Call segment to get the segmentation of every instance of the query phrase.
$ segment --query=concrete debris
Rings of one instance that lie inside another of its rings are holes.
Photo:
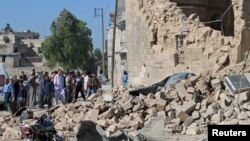
[[[183,105],[182,107],[182,111],[187,112],[185,113],[190,114],[195,110],[196,104],[194,101],[189,101],[189,102]]]
[[[21,132],[20,128],[16,127],[14,128],[10,127],[6,127],[4,132],[3,135],[3,139],[6,140],[16,140],[21,139]]]
[[[103,101],[110,102],[114,99],[113,98],[112,94],[104,94],[102,95]]]
[[[225,90],[220,78],[212,76],[211,79],[206,71],[205,76],[200,75],[200,76],[191,77],[188,81],[179,82],[172,88],[166,91],[160,90],[155,93],[151,93],[147,95],[130,96],[127,91],[116,91],[116,93],[109,93],[101,95],[95,95],[89,98],[88,101],[78,101],[75,103],[65,105],[61,104],[52,114],[52,120],[55,124],[55,128],[60,131],[63,131],[64,138],[71,138],[68,136],[77,135],[78,127],[80,127],[84,121],[92,122],[87,124],[95,126],[94,130],[87,131],[94,135],[98,134],[96,131],[98,127],[105,130],[99,132],[97,138],[101,140],[114,139],[122,137],[127,139],[128,135],[139,136],[149,140],[159,140],[164,139],[165,130],[169,134],[190,134],[194,135],[206,133],[207,131],[206,125],[209,123],[216,124],[247,124],[250,117],[250,97],[249,92],[243,92],[232,96]],[[34,119],[27,119],[20,123],[18,119],[8,117],[0,117],[0,127],[3,132],[4,137],[15,139],[20,137],[19,133],[15,127],[17,127],[21,124],[33,124],[37,121],[35,119],[45,113],[46,113],[46,110],[33,111]],[[15,134],[10,134],[10,130],[14,130]],[[188,96],[192,96],[192,98],[187,98]]]
[[[152,118],[148,124],[143,128],[141,130],[139,134],[141,134],[144,138],[148,140],[159,141],[164,141],[166,140],[165,131],[165,119],[161,116],[153,118]]]

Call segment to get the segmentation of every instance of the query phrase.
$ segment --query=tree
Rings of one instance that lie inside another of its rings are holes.
[[[57,64],[67,70],[72,69],[87,69],[90,67],[91,63],[89,63],[89,62],[91,58],[91,53],[93,49],[92,47],[91,30],[87,27],[86,23],[78,19],[68,11],[65,9],[60,12],[60,13],[58,18],[52,22],[50,30],[51,30],[51,36],[48,37],[42,44],[42,50],[43,54],[48,61],[51,67]]]
[[[98,61],[102,61],[102,53],[100,49],[98,48],[96,48],[93,53],[95,57]]]

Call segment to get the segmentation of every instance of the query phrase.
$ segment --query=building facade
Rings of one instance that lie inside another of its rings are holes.
[[[179,72],[190,72],[198,74],[207,69],[214,71],[216,73],[225,73],[227,67],[236,65],[244,60],[245,54],[249,49],[250,23],[250,0],[156,0],[126,0],[126,38],[128,50],[127,56],[128,64],[129,82],[134,85],[149,84],[159,81],[172,74]]]

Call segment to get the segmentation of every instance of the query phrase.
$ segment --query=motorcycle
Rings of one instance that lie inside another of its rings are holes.
[[[64,141],[63,138],[58,135],[56,130],[55,129],[53,124],[50,119],[50,116],[43,114],[38,120],[35,125],[22,125],[21,128],[22,134],[22,138],[26,139],[26,141]]]

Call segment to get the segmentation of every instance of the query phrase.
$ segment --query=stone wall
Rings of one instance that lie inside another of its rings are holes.
[[[249,19],[249,7],[247,10],[246,6],[249,5],[249,1],[245,0],[232,0],[234,17],[234,37],[230,36],[226,37],[222,36],[221,31],[214,30],[200,22],[199,18],[195,17],[194,15],[186,16],[176,3],[170,2],[167,0],[127,0],[126,3],[127,40],[128,50],[128,67],[130,84],[150,84],[162,80],[167,76],[177,72],[182,72],[184,71],[198,73],[205,69],[215,68],[217,72],[224,67],[221,63],[226,56],[228,56],[231,63],[230,65],[236,62],[237,58],[235,54],[236,53],[241,41],[241,31],[249,24],[246,24]],[[176,49],[176,36],[181,34],[185,35],[182,48]],[[180,65],[178,61],[180,58],[180,51],[181,51],[184,62]],[[243,13],[243,9],[246,9]]]
[[[35,68],[36,72],[43,74],[43,72],[51,72],[57,70],[55,69],[50,69],[46,67],[26,67],[12,68],[6,67],[6,70],[9,76],[17,75],[17,76],[21,75],[22,70],[25,74],[29,75],[31,72],[33,68],[34,70]]]

